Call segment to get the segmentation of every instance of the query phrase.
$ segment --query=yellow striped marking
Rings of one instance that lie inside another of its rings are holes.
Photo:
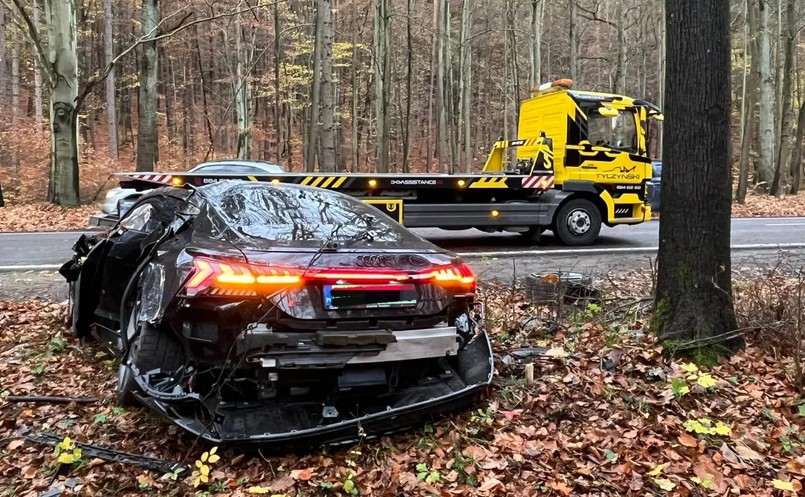
[[[322,177],[317,177],[311,184],[311,186],[316,187],[326,178]]]
[[[468,188],[508,188],[506,184],[506,178],[504,177],[499,178],[493,177],[487,178],[481,178],[472,183]]]
[[[248,177],[250,181],[254,182],[258,181],[255,176],[248,176]]]
[[[313,177],[307,176],[309,177],[305,177],[305,179],[300,183],[303,185],[308,185],[313,179]]]
[[[328,188],[331,183],[335,180],[335,177],[329,177],[319,186],[322,188]]]
[[[332,188],[338,188],[345,182],[347,178],[345,177],[339,177],[332,186]]]

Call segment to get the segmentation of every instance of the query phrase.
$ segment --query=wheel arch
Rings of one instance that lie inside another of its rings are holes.
[[[587,183],[583,183],[591,188],[571,190],[563,190],[568,193],[556,206],[552,214],[551,229],[555,228],[556,218],[563,205],[574,199],[584,199],[590,201],[598,210],[603,224],[609,225],[609,207],[605,201],[594,187],[594,185]]]

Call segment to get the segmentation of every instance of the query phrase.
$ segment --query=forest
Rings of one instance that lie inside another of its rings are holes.
[[[219,1],[3,0],[0,4],[0,106],[6,116],[0,124],[0,180],[8,198],[49,200],[66,206],[93,200],[111,171],[181,169],[212,158],[240,157],[272,161],[292,171],[414,171],[445,172],[479,170],[494,140],[516,138],[519,105],[536,85],[561,78],[571,78],[575,88],[625,94],[665,106],[665,9],[663,0],[223,0]],[[802,147],[805,122],[805,51],[801,45],[805,7],[796,0],[735,0],[731,2],[732,154],[736,201],[742,202],[748,190],[775,195],[795,194],[802,186]],[[662,139],[655,145],[655,157],[662,157]]]

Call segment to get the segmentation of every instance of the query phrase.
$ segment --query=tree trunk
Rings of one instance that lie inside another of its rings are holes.
[[[447,121],[445,77],[445,67],[447,63],[446,56],[446,44],[445,42],[447,26],[447,0],[439,0],[439,19],[437,33],[438,40],[437,55],[437,124],[437,152],[439,173],[446,173],[446,166],[445,155],[447,151],[448,138],[447,135]]]
[[[9,85],[7,69],[6,29],[5,10],[5,5],[0,1],[0,109],[6,110],[8,103],[8,89]]]
[[[352,53],[351,76],[351,159],[351,172],[357,172],[359,163],[359,131],[358,108],[359,94],[358,96],[359,83],[357,75],[357,69],[359,62],[359,54],[357,44],[357,29],[352,29]],[[357,3],[353,1],[353,24],[357,26]]]
[[[666,37],[665,14],[665,0],[658,0],[659,6],[660,18],[658,28],[658,94],[657,105],[664,110],[665,98],[666,64]],[[663,123],[658,121],[657,128],[659,131],[657,139],[657,147],[655,156],[658,158],[663,158],[663,147],[664,143],[663,130]]]
[[[802,184],[803,162],[803,146],[804,148],[803,139],[805,136],[805,100],[800,106],[797,123],[797,128],[793,148],[793,155],[791,163],[791,169],[790,173],[792,178],[790,194],[797,194]]]
[[[116,159],[119,157],[117,132],[117,113],[115,89],[116,85],[114,67],[109,73],[105,82],[106,92],[106,109],[108,140],[108,153],[111,158]],[[107,65],[111,63],[114,57],[113,42],[113,19],[112,0],[103,0],[104,16],[104,60]]]
[[[435,154],[433,148],[434,144],[433,135],[434,101],[436,90],[435,80],[436,76],[437,50],[439,34],[439,15],[441,0],[433,0],[432,5],[433,13],[430,67],[428,93],[427,137],[426,144],[426,155],[425,172],[430,172],[431,162]]]
[[[321,119],[322,123],[321,138],[321,156],[320,167],[322,172],[336,172],[336,128],[334,116],[335,110],[335,86],[333,80],[333,53],[334,33],[333,10],[332,0],[319,0],[318,5],[321,10],[322,20],[321,24],[322,30],[322,62],[321,66],[322,72],[322,100]]]
[[[33,89],[33,113],[37,130],[40,130],[44,121],[43,110],[42,81],[42,70],[39,63],[34,62],[33,67],[34,86]],[[35,26],[39,26],[41,16],[40,11],[39,0],[34,0],[33,7],[33,21]],[[2,10],[3,6],[0,6],[0,10]],[[2,29],[0,27],[0,33],[2,33]],[[0,82],[0,88],[3,86]],[[2,60],[2,56],[0,56],[0,60]]]
[[[390,21],[389,0],[375,0],[374,60],[376,132],[376,171],[382,174],[389,171],[389,122],[388,109],[390,66],[390,48],[389,25]]]
[[[622,94],[626,92],[626,68],[627,54],[626,33],[626,11],[625,0],[617,0],[617,23],[616,27],[617,31],[617,58],[614,93]]]
[[[570,77],[572,81],[576,82],[578,75],[578,62],[577,19],[577,7],[576,0],[568,0],[569,4],[569,53]],[[537,80],[536,85],[542,84]]]
[[[407,0],[406,35],[407,54],[406,55],[406,75],[405,98],[406,99],[404,121],[401,135],[403,151],[403,172],[409,172],[410,142],[410,124],[411,110],[412,88],[413,64],[413,45],[412,24],[411,19],[413,14],[411,6],[413,0]]]
[[[795,41],[797,33],[796,0],[787,0],[786,21],[786,28],[781,27],[782,35],[781,45],[783,62],[781,98],[779,128],[777,146],[777,158],[771,193],[777,196],[783,196],[787,175],[790,169],[790,164],[794,131],[793,90]]]
[[[531,34],[532,38],[531,51],[531,65],[530,84],[532,88],[541,85],[541,46],[542,24],[544,5],[544,0],[531,0]],[[571,32],[572,30],[573,20],[571,20]],[[571,53],[574,51],[571,46]]]
[[[136,171],[153,171],[158,159],[158,120],[157,107],[158,95],[157,91],[158,73],[157,41],[149,41],[142,44],[142,56],[140,62],[139,80],[138,109],[137,160]],[[158,35],[158,0],[142,0],[142,36],[150,38]]]
[[[274,2],[273,9],[274,35],[274,119],[276,130],[276,148],[275,155],[277,163],[281,163],[282,158],[285,151],[283,138],[284,121],[281,115],[281,108],[282,104],[280,80],[280,72],[282,52],[281,51],[281,41],[280,20],[278,8],[278,2]]]
[[[77,38],[75,5],[73,0],[47,0],[48,51],[49,65],[51,72],[51,95],[50,110],[51,132],[51,170],[48,197],[49,201],[65,206],[76,205],[79,201],[78,134],[78,113],[75,105],[78,92]]]
[[[757,91],[759,82],[758,73],[757,47],[758,45],[754,27],[757,21],[757,4],[752,0],[745,0],[745,16],[747,20],[744,32],[744,67],[742,97],[741,132],[741,148],[739,164],[739,177],[735,197],[736,202],[744,204],[748,186],[751,147],[753,140],[753,118],[757,101]],[[752,33],[752,40],[748,39]]]
[[[471,144],[470,103],[472,92],[472,50],[470,34],[472,30],[471,11],[471,0],[464,0],[462,10],[461,51],[460,61],[461,65],[460,92],[460,113],[461,117],[460,121],[463,128],[463,136],[465,167],[467,174],[471,173],[473,160]],[[531,62],[536,64],[536,73],[531,76],[539,79],[539,39],[534,44],[537,55]],[[535,36],[538,37],[542,29],[535,26]],[[541,12],[542,2],[539,2]],[[540,17],[542,13],[538,12]]]
[[[249,62],[244,45],[244,34],[240,16],[237,16],[235,24],[236,34],[236,71],[235,84],[236,116],[238,129],[237,158],[246,160],[251,158],[252,138],[252,100],[249,69],[248,68]]]
[[[322,31],[323,14],[321,2],[317,2],[314,32],[313,61],[311,91],[311,102],[309,115],[310,117],[308,128],[308,137],[305,150],[305,170],[310,172],[315,170],[319,135],[319,117],[321,94]]]
[[[743,344],[742,339],[729,336],[737,327],[732,301],[730,245],[731,197],[730,150],[730,77],[729,4],[727,0],[676,0],[667,3],[668,78],[666,84],[667,145],[662,186],[663,210],[660,222],[657,293],[653,327],[667,344],[682,348],[721,344],[733,350]]]
[[[11,49],[11,123],[12,129],[16,129],[19,124],[20,106],[20,79],[19,56],[18,50],[15,43]],[[21,147],[16,143],[10,147],[11,153],[11,164],[17,168],[20,164],[19,152]]]
[[[774,78],[771,62],[771,24],[770,20],[771,8],[767,0],[759,0],[759,26],[760,48],[759,59],[760,81],[760,106],[759,131],[760,153],[756,177],[758,184],[762,184],[764,190],[768,190],[773,180],[774,170],[774,105],[775,101]]]

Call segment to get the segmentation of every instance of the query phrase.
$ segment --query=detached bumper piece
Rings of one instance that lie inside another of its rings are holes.
[[[338,393],[327,397],[326,401],[309,396],[268,398],[264,400],[239,402],[195,394],[172,398],[162,395],[141,395],[142,402],[193,434],[214,443],[234,443],[281,449],[292,449],[327,444],[351,443],[361,438],[373,438],[415,426],[447,412],[464,408],[477,401],[493,377],[493,356],[487,334],[478,332],[460,351],[456,345],[455,328],[451,327],[452,337],[445,332],[440,335],[436,329],[394,333],[391,337],[376,335],[351,337],[369,344],[387,343],[374,353],[336,357],[323,351],[314,351],[303,361],[280,354],[249,354],[249,360],[253,367],[272,375],[281,374],[289,368],[294,372],[318,375],[318,383],[336,382]],[[426,362],[430,364],[437,374],[425,374],[415,382],[399,383],[398,387],[384,388],[389,382],[387,370],[400,371],[401,375]],[[250,349],[262,340],[253,337]],[[425,337],[423,331],[437,332]],[[383,384],[379,391],[371,388]]]

